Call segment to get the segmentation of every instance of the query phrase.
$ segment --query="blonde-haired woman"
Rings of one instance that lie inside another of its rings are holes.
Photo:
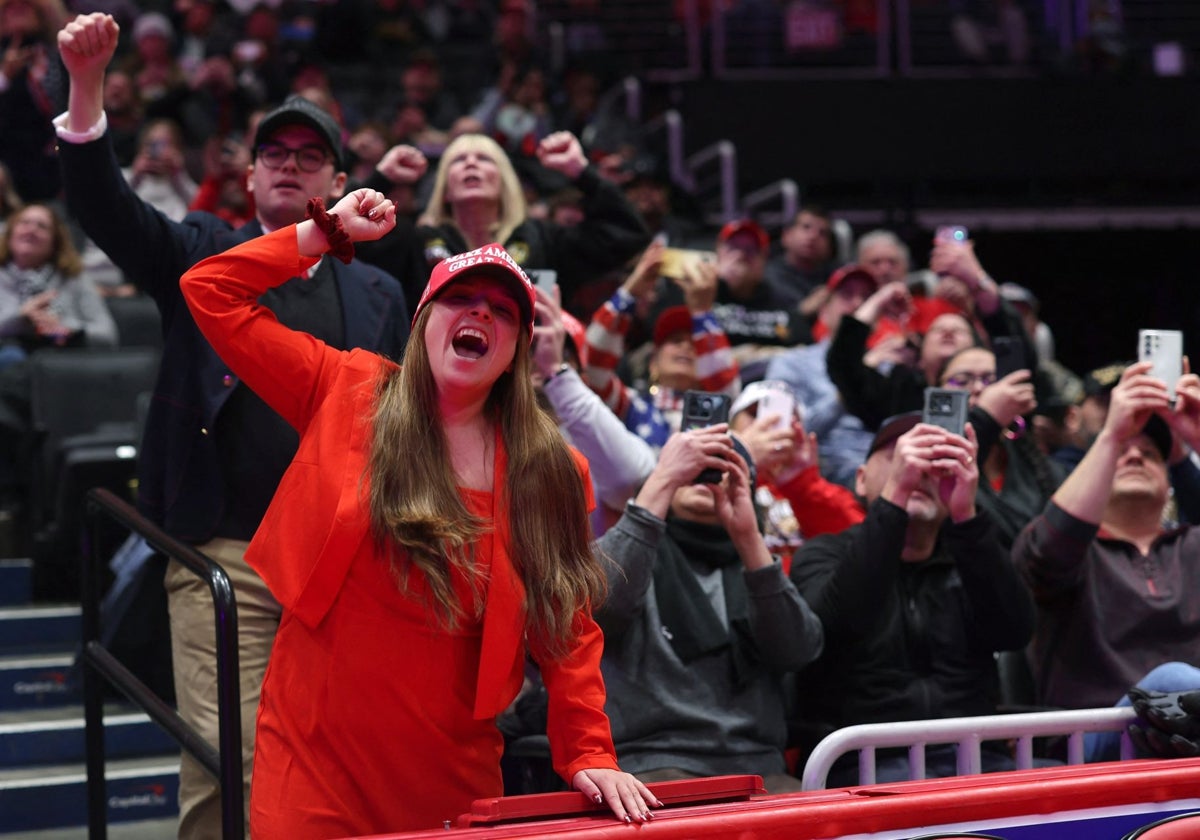
[[[537,408],[530,380],[533,298],[528,279],[499,245],[490,245],[439,264],[416,308],[413,331],[401,366],[363,350],[344,352],[281,325],[255,301],[269,288],[303,272],[335,244],[379,237],[394,225],[394,206],[373,190],[358,190],[341,200],[331,213],[247,242],[190,269],[180,283],[197,322],[215,349],[258,395],[300,431],[301,444],[246,555],[283,605],[283,616],[262,690],[251,797],[251,831],[258,839],[345,836],[438,827],[468,810],[473,799],[502,794],[499,764],[503,741],[494,721],[520,689],[526,648],[541,667],[550,696],[548,733],[556,769],[568,782],[627,821],[644,821],[657,801],[641,783],[616,768],[599,669],[602,640],[589,606],[603,596],[604,576],[591,549],[586,518],[591,501],[586,462],[566,445],[550,419]]]
[[[578,291],[639,253],[651,240],[641,217],[616,186],[603,178],[589,162],[576,136],[562,130],[546,136],[536,147],[536,160],[565,186],[571,185],[582,193],[583,222],[572,227],[529,217],[522,182],[511,159],[495,141],[484,134],[465,133],[449,143],[439,160],[430,199],[415,228],[403,225],[379,241],[358,249],[360,258],[384,268],[403,281],[410,308],[414,306],[434,265],[444,258],[494,242],[502,244],[523,268],[555,270],[564,305],[590,316],[596,301],[574,306]],[[390,149],[379,169],[396,183],[415,184],[425,173],[427,163],[420,151],[407,145]]]

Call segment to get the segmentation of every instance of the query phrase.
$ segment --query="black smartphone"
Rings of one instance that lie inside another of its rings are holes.
[[[1000,336],[992,339],[992,348],[995,358],[995,375],[998,380],[1017,370],[1026,369],[1030,367],[1025,357],[1025,347],[1020,339],[1010,336]]]
[[[692,390],[687,390],[684,394],[684,398],[680,430],[685,431],[695,428],[702,428],[721,423],[728,422],[731,399],[727,394]],[[722,471],[710,468],[703,470],[691,483],[718,483],[722,477]]]
[[[926,388],[922,422],[940,427],[959,435],[963,435],[967,418],[969,392],[961,390],[936,388]]]

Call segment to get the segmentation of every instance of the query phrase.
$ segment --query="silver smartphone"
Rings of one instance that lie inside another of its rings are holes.
[[[551,295],[554,288],[557,284],[557,271],[553,269],[527,269],[526,272],[536,286]]]
[[[765,392],[758,402],[756,417],[774,415],[778,418],[774,427],[780,429],[789,429],[796,416],[796,400],[790,391],[781,389],[773,389]]]
[[[1182,373],[1183,335],[1181,331],[1169,330],[1141,329],[1138,333],[1137,361],[1150,361],[1154,364],[1148,374],[1163,381],[1169,389],[1171,400],[1175,400],[1175,386]]]

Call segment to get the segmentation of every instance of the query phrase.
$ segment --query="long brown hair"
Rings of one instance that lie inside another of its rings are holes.
[[[388,368],[378,384],[368,471],[370,515],[374,537],[385,551],[402,587],[414,567],[427,581],[437,612],[447,627],[456,627],[468,614],[452,589],[451,574],[456,568],[470,581],[474,596],[471,615],[481,615],[484,586],[471,549],[484,525],[466,509],[459,495],[442,425],[430,419],[438,417],[437,391],[424,338],[432,306],[419,314],[400,369]],[[522,330],[511,371],[502,375],[493,386],[485,408],[491,423],[499,425],[508,461],[500,505],[509,518],[512,561],[526,588],[526,629],[529,640],[555,657],[568,651],[577,612],[600,602],[605,594],[606,578],[593,552],[584,487],[574,460],[554,421],[538,407],[530,380],[531,354],[528,330]]]

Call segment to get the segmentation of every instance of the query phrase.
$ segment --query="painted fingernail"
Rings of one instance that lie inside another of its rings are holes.
[[[595,793],[592,798],[596,804],[602,804],[603,800],[603,796],[599,793]]]
[[[632,823],[632,818],[630,815],[626,814],[623,818],[624,822],[628,823]]]
[[[641,815],[641,819],[644,821],[648,821],[652,819],[652,815],[648,812],[643,812]]]

